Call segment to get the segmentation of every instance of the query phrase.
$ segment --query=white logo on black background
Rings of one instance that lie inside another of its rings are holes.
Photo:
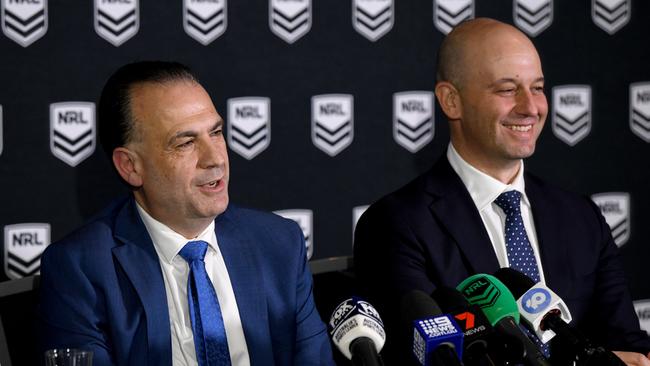
[[[267,148],[270,144],[271,136],[270,99],[265,97],[242,97],[228,99],[228,112],[227,135],[229,147],[234,151],[248,160],[252,159]]]
[[[352,225],[353,243],[354,245],[354,235],[358,221],[363,213],[368,209],[369,205],[360,205],[362,206],[357,206],[353,207],[352,212]]]
[[[46,223],[25,223],[21,224],[8,225],[4,227],[4,264],[5,274],[12,279],[17,279],[38,274],[40,270],[40,262],[42,254],[45,249],[50,243],[50,225]]]
[[[611,35],[615,33],[628,23],[631,17],[631,0],[592,0],[592,19],[597,26]]]
[[[457,25],[466,20],[474,18],[474,0],[433,0],[433,18],[435,27],[442,33],[447,34]]]
[[[6,36],[22,46],[27,47],[46,33],[48,28],[48,13],[47,0],[31,0],[27,1],[7,0],[2,0],[2,27],[3,31]]]
[[[587,85],[568,85],[564,86],[557,86],[552,89],[553,101],[552,130],[556,137],[571,146],[575,145],[589,134],[591,127],[591,87]]]
[[[326,153],[331,156],[335,156],[352,143],[354,132],[353,96],[348,94],[327,94],[312,96],[312,140],[315,146]]]
[[[310,30],[312,13],[311,0],[269,0],[269,21],[270,27],[273,33],[287,42],[292,43],[303,36]]]
[[[227,0],[213,0],[209,1],[201,0],[183,0],[183,28],[187,34],[202,44],[207,45],[223,34],[227,26]]]
[[[95,107],[94,103],[88,102],[62,102],[50,104],[50,145],[53,155],[73,167],[77,166],[81,162],[91,155],[95,149],[95,137],[96,133],[95,112]]]
[[[409,91],[403,92],[395,93],[393,97],[393,135],[396,142],[403,147],[412,153],[415,153],[432,140],[434,135],[433,93],[426,91]]]
[[[633,302],[635,310],[639,319],[640,325],[641,330],[645,331],[650,334],[650,299],[646,299],[642,300],[638,300]]]
[[[608,224],[610,227],[614,240],[618,247],[620,247],[628,241],[630,234],[630,197],[629,193],[613,192],[609,193],[600,193],[592,195],[592,199],[599,207]]]
[[[641,82],[639,83],[634,83],[630,85],[630,127],[633,133],[634,133],[646,142],[650,143],[650,82]]]
[[[354,29],[368,39],[373,42],[380,38],[392,29],[394,21],[394,4],[393,0],[353,0],[352,5],[352,19]]]
[[[94,25],[98,35],[112,44],[117,47],[124,43],[136,34],[139,28],[139,0],[95,0]]]
[[[548,27],[550,26],[553,20],[553,0],[514,0],[513,7],[513,13],[514,23],[531,37],[537,36],[539,34]]]
[[[283,217],[297,222],[301,229],[302,230],[305,241],[307,260],[311,259],[313,252],[313,211],[308,209],[289,209],[283,210],[274,211],[274,213]]]

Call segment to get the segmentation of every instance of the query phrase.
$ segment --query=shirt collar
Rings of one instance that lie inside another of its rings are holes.
[[[166,261],[171,264],[173,260],[180,251],[189,241],[200,240],[207,242],[212,249],[217,250],[216,241],[216,235],[214,229],[214,220],[195,238],[189,240],[173,230],[166,225],[158,221],[148,214],[136,201],[136,207],[153,242],[159,254]]]
[[[481,211],[487,207],[502,193],[506,191],[515,190],[519,191],[522,196],[522,201],[525,205],[530,206],[525,191],[525,182],[523,177],[524,167],[523,159],[521,162],[521,166],[515,178],[511,184],[505,184],[473,167],[461,157],[450,142],[447,151],[447,157],[451,166],[458,175],[462,181],[479,211]]]

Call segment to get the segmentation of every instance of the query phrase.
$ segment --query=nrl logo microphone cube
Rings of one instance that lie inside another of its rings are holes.
[[[435,317],[427,318],[414,321],[413,346],[413,353],[422,366],[426,364],[426,360],[430,359],[430,353],[434,352],[436,348],[443,344],[447,344],[454,347],[460,360],[462,358],[463,340],[463,333],[453,319],[448,314]]]

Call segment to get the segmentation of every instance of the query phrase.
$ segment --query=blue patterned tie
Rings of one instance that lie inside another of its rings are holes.
[[[541,280],[533,249],[529,241],[522,219],[520,205],[521,193],[515,190],[505,192],[498,196],[494,202],[503,210],[506,215],[505,230],[505,239],[508,259],[510,267],[523,273],[537,283]],[[522,327],[547,358],[550,354],[548,344],[543,344],[535,334]]]
[[[220,308],[216,294],[205,268],[204,258],[207,250],[208,243],[204,241],[191,241],[186,244],[179,253],[189,264],[190,269],[187,288],[189,309],[193,332],[197,360],[199,366],[231,365],[227,340]]]

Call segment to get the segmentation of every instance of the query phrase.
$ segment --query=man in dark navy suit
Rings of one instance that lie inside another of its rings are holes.
[[[98,109],[101,142],[119,175],[132,189],[132,195],[114,203],[88,223],[59,242],[48,247],[42,258],[41,311],[43,349],[66,347],[87,349],[94,352],[94,365],[328,365],[333,363],[329,340],[313,301],[311,276],[306,261],[304,239],[297,223],[272,215],[228,204],[229,167],[222,120],[207,93],[187,67],[176,63],[160,62],[141,62],[123,66],[109,80],[103,90]]]
[[[598,208],[587,198],[561,190],[524,171],[523,159],[531,156],[548,113],[541,62],[535,48],[529,39],[514,27],[494,20],[482,18],[465,22],[453,30],[444,40],[439,51],[435,93],[439,104],[449,121],[451,141],[447,153],[426,173],[372,205],[361,218],[356,229],[354,256],[357,274],[370,299],[386,319],[389,335],[399,317],[398,303],[403,294],[415,289],[430,293],[438,286],[456,287],[462,280],[475,273],[494,273],[499,267],[512,267],[524,272],[536,281],[543,281],[568,304],[576,326],[594,341],[609,348],[629,365],[649,365],[650,340],[640,329],[617,251],[608,227]]]

